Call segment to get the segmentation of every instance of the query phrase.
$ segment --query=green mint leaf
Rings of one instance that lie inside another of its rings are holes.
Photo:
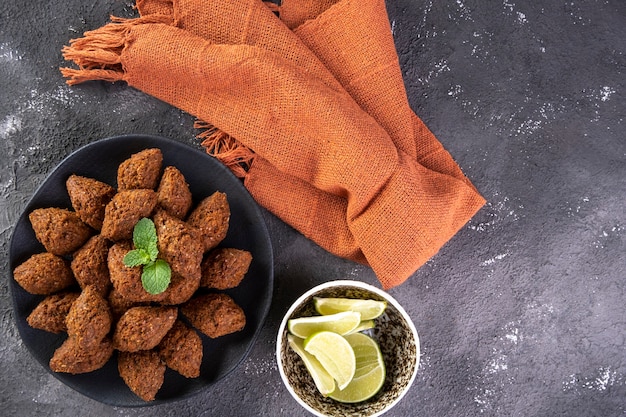
[[[133,242],[136,248],[145,250],[150,256],[153,261],[156,259],[156,255],[152,258],[153,251],[156,250],[157,244],[157,239],[156,228],[152,220],[148,218],[142,218],[135,226],[133,230]]]
[[[155,261],[157,260],[157,256],[159,252],[158,249],[156,235],[154,241],[149,242],[148,246],[145,249],[150,259],[150,261]]]
[[[157,259],[156,261],[150,263],[143,268],[142,278],[142,285],[147,292],[151,294],[159,294],[166,290],[170,282],[171,276],[171,269],[167,262],[161,259]]]
[[[150,256],[145,250],[141,249],[130,250],[124,257],[123,260],[124,265],[128,267],[133,267],[141,265],[146,265],[151,261]]]

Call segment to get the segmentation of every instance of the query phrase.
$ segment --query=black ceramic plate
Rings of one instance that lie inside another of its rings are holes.
[[[99,140],[72,153],[53,171],[35,193],[15,226],[10,247],[10,263],[11,271],[34,253],[44,252],[44,248],[36,239],[27,216],[35,208],[50,207],[72,207],[64,184],[69,175],[74,174],[94,178],[116,187],[117,166],[132,154],[147,148],[160,148],[163,154],[163,166],[174,165],[184,174],[194,198],[194,203],[216,191],[226,192],[231,210],[229,231],[221,246],[249,250],[254,258],[245,278],[237,288],[226,291],[244,310],[248,322],[242,331],[215,339],[203,337],[204,358],[200,378],[188,379],[169,369],[166,371],[164,383],[153,402],[146,403],[129,390],[118,375],[116,355],[101,369],[90,373],[75,375],[50,372],[61,381],[77,391],[93,399],[110,405],[131,407],[157,404],[184,398],[203,391],[235,369],[247,355],[260,331],[269,309],[273,288],[272,250],[267,230],[259,208],[238,179],[217,160],[201,151],[178,142],[158,137],[141,135],[128,135]],[[20,287],[14,279],[9,279],[18,329],[24,342],[35,358],[47,369],[54,350],[67,338],[65,334],[58,335],[31,328],[26,321],[27,316],[43,297],[29,294]]]

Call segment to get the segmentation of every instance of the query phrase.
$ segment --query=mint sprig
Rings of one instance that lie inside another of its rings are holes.
[[[157,259],[158,253],[158,243],[155,224],[148,218],[142,218],[135,226],[133,230],[133,241],[135,248],[127,253],[123,259],[123,263],[128,267],[134,267],[143,265],[141,280],[143,288],[149,293],[154,295],[161,293],[167,289],[171,279],[171,269],[168,263],[162,259]]]

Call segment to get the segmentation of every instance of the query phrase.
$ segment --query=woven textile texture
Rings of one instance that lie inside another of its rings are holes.
[[[66,59],[75,62],[75,67],[61,69],[70,85],[91,80],[121,81],[194,115],[205,130],[199,134],[207,151],[226,163],[238,175],[257,202],[333,254],[371,266],[385,290],[401,284],[442,247],[486,202],[440,143],[409,106],[383,0],[286,0],[279,6],[257,0],[232,0],[225,2],[194,0],[137,0],[140,17],[133,19],[112,18],[112,22],[73,41],[62,51]]]

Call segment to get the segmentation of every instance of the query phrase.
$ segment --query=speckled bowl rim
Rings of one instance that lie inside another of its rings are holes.
[[[305,409],[314,415],[320,417],[328,417],[328,416],[311,407],[298,396],[293,389],[289,381],[282,363],[281,356],[282,347],[284,342],[284,335],[288,320],[294,312],[300,307],[302,303],[315,294],[323,290],[336,287],[354,287],[372,292],[383,298],[394,307],[405,321],[412,334],[415,341],[416,355],[416,359],[414,369],[409,381],[403,391],[391,402],[383,409],[367,417],[375,417],[383,415],[390,410],[401,400],[411,387],[416,377],[420,362],[420,345],[419,336],[412,320],[401,305],[388,293],[372,285],[360,281],[344,280],[336,280],[320,284],[303,293],[299,298],[295,300],[285,314],[278,330],[276,344],[276,358],[279,371],[283,383],[292,397]]]

